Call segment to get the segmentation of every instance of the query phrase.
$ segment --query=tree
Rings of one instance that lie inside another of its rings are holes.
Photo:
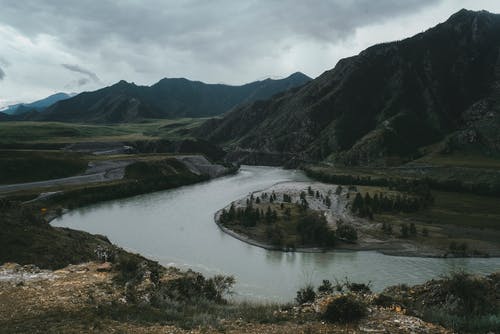
[[[412,236],[416,236],[417,234],[417,230],[415,225],[412,221],[412,223],[410,223],[409,232],[410,235]]]
[[[363,210],[364,206],[364,202],[363,198],[359,192],[357,192],[354,200],[352,206],[352,211],[355,212],[359,212]]]
[[[229,208],[228,215],[228,221],[234,221],[236,217],[236,212],[235,208],[234,203],[231,203],[230,210]]]
[[[358,236],[356,230],[352,225],[343,223],[338,225],[336,232],[337,237],[347,240],[352,242],[357,240]]]
[[[330,197],[326,197],[325,200],[325,204],[329,209],[331,206],[331,201]]]
[[[273,216],[272,211],[270,206],[268,206],[265,214],[265,219],[268,224],[272,222],[273,221],[273,217],[271,216]]]
[[[402,224],[401,227],[401,237],[406,238],[410,237],[409,236],[409,229],[407,224]]]
[[[337,186],[335,193],[336,195],[340,195],[342,191],[342,186],[338,185],[340,186]]]

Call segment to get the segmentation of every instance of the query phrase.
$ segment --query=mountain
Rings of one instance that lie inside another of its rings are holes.
[[[0,111],[1,112],[10,115],[17,114],[21,114],[26,112],[35,110],[36,111],[40,111],[46,108],[59,101],[64,100],[70,98],[76,94],[68,94],[60,92],[49,96],[43,99],[30,103],[23,103],[12,105],[5,109]]]
[[[483,11],[475,12],[464,9],[451,16],[447,21],[408,39],[373,46],[352,57],[340,60],[335,67],[302,87],[275,96],[270,99],[240,106],[220,119],[209,120],[196,130],[195,135],[225,145],[241,161],[258,160],[257,155],[272,155],[282,163],[291,159],[335,162],[347,165],[384,165],[410,160],[423,153],[426,147],[434,143],[444,151],[473,146],[489,153],[500,152],[500,15]]]
[[[121,81],[114,85],[95,91],[82,93],[74,97],[57,103],[39,115],[36,120],[79,122],[112,123],[123,122],[130,122],[150,118],[199,117],[215,116],[228,111],[239,104],[268,98],[277,93],[305,84],[312,79],[301,73],[295,73],[285,79],[275,80],[268,79],[239,86],[232,86],[220,84],[207,84],[197,81],[191,81],[183,78],[163,79],[151,86],[139,86],[125,81]]]

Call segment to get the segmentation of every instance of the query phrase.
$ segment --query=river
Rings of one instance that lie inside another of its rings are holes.
[[[367,251],[360,252],[334,251],[323,253],[287,253],[267,250],[244,243],[222,232],[214,222],[213,217],[215,212],[229,203],[246,195],[250,192],[266,188],[278,182],[291,181],[308,181],[307,177],[300,171],[269,167],[243,166],[237,174],[189,186],[102,203],[75,210],[65,214],[52,222],[52,226],[61,226],[106,235],[113,243],[130,251],[139,253],[164,265],[171,265],[184,269],[190,268],[208,276],[216,274],[234,275],[237,280],[234,298],[240,300],[289,302],[294,298],[296,290],[308,283],[317,285],[324,279],[342,279],[346,277],[355,282],[371,282],[373,289],[379,291],[387,286],[401,283],[414,284],[460,269],[478,273],[489,273],[500,269],[500,258],[450,259],[400,257],[383,255],[377,252]]]

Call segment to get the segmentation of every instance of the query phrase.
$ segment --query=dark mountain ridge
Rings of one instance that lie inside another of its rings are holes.
[[[204,117],[219,115],[229,110],[239,104],[268,98],[275,94],[291,88],[303,85],[312,79],[301,73],[295,73],[285,79],[275,80],[270,79],[254,82],[240,86],[232,86],[220,84],[207,84],[182,78],[163,79],[151,86],[139,86],[122,80],[116,84],[96,91],[82,93],[70,99],[56,103],[38,116],[35,120],[53,121],[106,123],[129,122],[151,118]]]
[[[447,149],[459,146],[475,145],[488,152],[500,152],[500,57],[500,15],[483,11],[477,12],[461,10],[439,25],[415,36],[399,41],[375,45],[352,57],[340,60],[335,67],[298,89],[277,95],[267,101],[259,101],[237,108],[220,119],[210,120],[197,130],[197,135],[228,146],[231,151],[238,151],[280,154],[286,159],[335,161],[348,165],[373,164],[388,164],[395,159],[400,162],[415,157],[427,145],[443,142]]]

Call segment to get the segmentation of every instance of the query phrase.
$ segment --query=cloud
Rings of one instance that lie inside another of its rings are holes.
[[[76,83],[77,83],[77,86],[83,86],[89,83],[89,79],[85,78],[81,78],[79,79],[78,79]]]
[[[500,1],[486,0],[287,0],[280,1],[258,0],[247,1],[219,0],[208,1],[200,0],[169,1],[159,0],[129,1],[117,0],[83,0],[69,2],[65,0],[0,0],[0,56],[13,61],[8,68],[9,79],[2,82],[1,98],[12,100],[23,98],[19,94],[42,96],[65,87],[71,79],[72,88],[84,86],[89,90],[112,84],[122,79],[140,84],[151,84],[164,77],[184,77],[206,82],[239,84],[270,76],[283,77],[298,70],[314,77],[333,67],[340,58],[354,55],[372,44],[411,36],[443,21],[459,8],[484,9],[500,12]],[[69,78],[67,70],[74,72],[74,76]],[[0,63],[4,71],[8,65]]]
[[[6,59],[4,57],[0,56],[0,65],[2,65],[6,67],[8,67],[10,64],[10,62]]]
[[[2,69],[1,67],[0,70],[0,80],[3,80],[5,77],[5,73]]]
[[[90,79],[96,83],[100,83],[101,81],[96,74],[78,65],[66,64],[62,64],[60,65],[67,69],[74,72],[83,74],[87,75]],[[82,84],[86,84],[88,81],[88,79],[81,79],[77,81],[80,86],[80,82],[84,82],[81,80],[87,80]]]
[[[248,2],[228,0],[201,1],[195,0],[166,2],[161,0],[135,1],[109,0],[68,2],[64,0],[35,0],[13,1],[1,0],[0,22],[11,25],[33,40],[42,34],[54,36],[73,54],[79,57],[90,57],[93,53],[103,69],[141,73],[146,76],[198,73],[195,78],[211,81],[229,80],[242,82],[246,81],[246,70],[257,59],[265,59],[270,63],[275,58],[291,53],[293,46],[297,47],[305,43],[314,43],[327,47],[347,40],[355,35],[357,29],[364,26],[381,23],[398,16],[410,15],[440,1],[438,0],[349,0],[327,0],[306,1],[300,0],[274,1],[260,0]],[[255,73],[255,77],[277,73]],[[215,77],[216,72],[224,77],[220,78]],[[30,20],[24,19],[29,12]]]

